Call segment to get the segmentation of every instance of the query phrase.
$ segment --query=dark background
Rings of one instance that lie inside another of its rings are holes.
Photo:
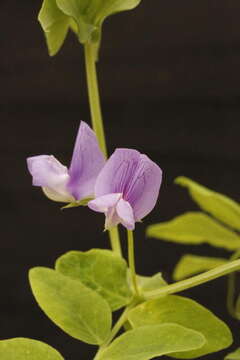
[[[146,239],[144,234],[147,224],[167,220],[184,211],[197,209],[185,191],[173,184],[173,179],[179,175],[188,176],[205,185],[239,200],[240,173],[239,169],[240,61],[240,0],[173,0],[163,1],[143,0],[138,9],[111,17],[105,23],[103,41],[98,67],[103,109],[109,153],[116,147],[131,147],[146,153],[164,169],[164,179],[158,205],[142,224],[137,226],[136,237],[136,259],[138,272],[147,275],[162,271],[167,280],[171,281],[171,272],[182,254],[188,252],[207,255],[228,257],[229,253],[206,245],[200,247],[178,246],[153,239]],[[69,35],[61,52],[54,59],[48,56],[43,34],[36,18],[42,1],[0,0],[0,76],[1,142],[1,208],[0,275],[1,285],[0,308],[0,338],[30,337],[42,340],[57,348],[67,360],[93,359],[93,349],[67,336],[44,316],[36,304],[28,285],[27,272],[33,265],[52,266],[57,257],[67,251],[75,249],[87,250],[93,247],[109,247],[106,234],[102,232],[104,220],[103,216],[82,208],[59,211],[59,204],[52,202],[43,196],[40,190],[31,186],[31,179],[26,168],[26,157],[39,154],[53,154],[65,164],[69,164],[75,135],[81,119],[90,122],[86,91],[83,57],[83,52],[73,34]],[[222,278],[185,293],[208,307],[229,324],[234,333],[235,347],[239,345],[239,323],[231,319],[225,310],[226,278]],[[221,359],[228,350],[218,354],[214,354],[204,359]]]

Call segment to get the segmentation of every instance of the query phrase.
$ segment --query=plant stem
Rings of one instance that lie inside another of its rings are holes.
[[[107,158],[107,150],[104,129],[100,101],[96,68],[95,53],[95,46],[91,43],[87,43],[84,45],[85,61],[86,73],[87,79],[88,93],[91,115],[93,130],[95,131],[100,147],[106,158]],[[119,236],[117,227],[109,230],[109,234],[110,238],[111,246],[114,252],[121,256],[122,254]]]
[[[128,258],[129,266],[131,274],[132,283],[135,291],[135,293],[139,298],[140,296],[138,288],[136,274],[135,265],[134,248],[134,244],[133,233],[131,230],[127,230],[128,238]]]
[[[146,299],[151,299],[170,294],[172,294],[191,288],[209,281],[213,280],[217,278],[228,274],[234,271],[240,270],[240,260],[236,260],[217,267],[216,268],[199,275],[190,278],[182,281],[177,282],[173,284],[165,286],[157,290],[146,292],[144,294]]]
[[[117,226],[110,229],[109,228],[109,233],[111,246],[113,251],[120,256],[122,256],[122,252],[120,242],[118,227]]]
[[[112,329],[112,330],[109,336],[104,343],[100,346],[99,350],[94,359],[95,360],[97,360],[99,355],[112,341],[118,333],[123,326],[125,322],[126,322],[128,317],[128,313],[137,305],[138,305],[139,301],[136,299],[135,301],[133,298],[133,300],[124,310],[116,323]]]
[[[97,76],[96,68],[95,55],[95,51],[94,46],[90,43],[86,43],[84,46],[85,59],[86,73],[87,78],[88,94],[90,106],[91,115],[93,130],[95,131],[100,147],[106,158],[107,158],[107,150],[104,129],[100,101]]]
[[[231,273],[228,277],[228,281],[227,300],[227,308],[229,312],[232,317],[237,318],[236,315],[235,307],[234,303],[235,293],[235,281],[236,275],[235,273]],[[231,256],[230,261],[236,260],[236,259],[240,257],[240,249],[239,249]]]

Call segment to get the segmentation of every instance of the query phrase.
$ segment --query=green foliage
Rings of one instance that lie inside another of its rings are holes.
[[[176,352],[187,351],[200,348],[205,344],[205,338],[200,333],[176,324],[170,324],[165,324],[144,326],[128,331],[119,337],[96,357],[96,360],[148,360],[155,357]]]
[[[133,9],[139,4],[141,0],[60,0],[44,0],[42,7],[39,14],[39,20],[46,36],[50,55],[55,55],[62,45],[69,29],[72,29],[78,37],[79,41],[83,44],[87,42],[92,42],[96,44],[100,43],[102,27],[104,20],[111,15],[123,11]]]
[[[194,301],[180,296],[171,295],[148,301],[138,306],[129,313],[128,318],[131,325],[135,328],[148,325],[153,325],[167,323],[175,323],[190,329],[200,332],[206,338],[206,342],[202,349],[183,352],[172,355],[173,357],[186,359],[195,358],[214,352],[219,351],[231,345],[232,341],[232,336],[230,331],[226,324],[219,319],[207,309]]]
[[[192,244],[197,245],[203,243],[208,243],[211,245],[218,247],[222,247],[228,250],[234,250],[240,248],[240,237],[236,233],[225,227],[204,213],[198,212],[188,212],[184,214],[176,217],[170,221],[152,225],[147,228],[147,236],[169,241],[185,244]]]
[[[58,52],[62,45],[64,41],[68,31],[70,27],[70,21],[71,19],[67,16],[57,7],[56,0],[44,0],[41,9],[39,13],[38,19],[43,29],[45,34],[49,52],[50,56],[54,56]]]
[[[225,224],[240,231],[240,205],[236,202],[226,196],[211,190],[195,182],[188,178],[184,177],[179,177],[175,179],[175,183],[182,186],[187,188],[191,196],[198,204],[203,210],[209,213]]]
[[[185,254],[180,260],[176,266],[174,270],[173,277],[176,281],[195,275],[202,272],[210,270],[216,267],[224,264],[228,262],[228,260],[227,259],[211,257],[200,256],[188,254]]]
[[[56,270],[67,276],[71,277],[73,279],[81,281],[83,284],[99,293],[109,304],[113,311],[118,309],[128,304],[132,298],[132,293],[129,287],[127,279],[127,265],[124,259],[120,258],[119,256],[108,250],[93,249],[87,252],[72,251],[60,257],[56,263]]]
[[[88,202],[93,199],[91,198],[84,198],[86,199],[79,200],[68,204],[62,207],[61,209],[65,209],[70,208],[82,206],[87,206]]]
[[[233,352],[230,353],[226,356],[225,356],[224,360],[240,360],[240,348],[237,349]]]
[[[53,348],[46,344],[42,342],[30,339],[22,338],[14,338],[12,339],[4,340],[0,341],[0,359],[3,360],[59,360],[63,360],[63,357]]]
[[[79,282],[71,279],[54,270],[41,267],[37,267],[30,270],[29,277],[32,290],[35,297],[39,305],[49,318],[70,336],[90,344],[102,344],[110,333],[111,323],[111,313],[109,305],[100,295]]]
[[[158,289],[163,286],[166,286],[167,284],[165,280],[163,278],[161,273],[156,273],[155,275],[151,276],[137,276],[137,280],[140,290],[142,290],[142,292],[148,291],[152,291]]]

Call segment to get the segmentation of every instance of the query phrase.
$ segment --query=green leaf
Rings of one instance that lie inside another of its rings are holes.
[[[173,277],[176,281],[189,277],[202,272],[210,270],[216,267],[224,264],[228,262],[228,260],[223,258],[207,257],[203,256],[199,256],[188,254],[187,254],[183,256],[177,264],[174,270]]]
[[[126,332],[111,343],[109,347],[102,351],[96,358],[96,360],[147,360],[170,353],[196,349],[201,348],[205,342],[205,338],[198,332],[188,329],[176,324],[172,324],[153,325],[140,327]]]
[[[179,177],[175,179],[175,183],[188,189],[191,196],[198,204],[202,209],[208,212],[221,221],[229,226],[234,228],[240,231],[240,205],[236,202],[230,198],[226,196],[211,190],[185,177]]]
[[[63,358],[58,351],[46,344],[42,342],[35,340],[24,338],[14,338],[0,341],[0,359],[3,360],[59,360],[63,360]]]
[[[127,281],[127,265],[124,259],[113,253],[114,252],[107,250],[93,249],[87,252],[72,251],[60,257],[56,263],[56,270],[67,276],[71,277],[72,279],[79,280],[85,285],[102,295],[109,304],[113,311],[118,309],[128,304],[132,298],[132,294]]]
[[[40,11],[38,17],[38,19],[42,27],[46,37],[49,52],[50,56],[54,56],[58,52],[62,45],[64,41],[70,26],[72,27],[71,19],[67,16],[58,8],[56,4],[56,0],[44,0]]]
[[[141,276],[137,275],[137,280],[139,287],[143,292],[148,291],[152,291],[160,288],[167,285],[167,283],[163,278],[161,273],[156,273],[155,275],[151,276]]]
[[[203,243],[207,243],[216,247],[221,247],[230,250],[234,250],[240,248],[240,237],[234,232],[226,228],[216,221],[207,215],[201,212],[188,212],[176,217],[170,221],[152,225],[147,228],[147,236],[169,241],[185,244],[193,244],[195,245]]]
[[[49,318],[64,331],[72,337],[90,344],[102,344],[110,333],[111,323],[111,312],[108,304],[101,296],[78,281],[73,280],[51,269],[40,267],[30,269],[29,277],[32,290],[35,297],[39,305]]]
[[[153,325],[167,323],[175,323],[185,327],[202,333],[206,339],[206,344],[201,349],[189,351],[182,353],[173,354],[174,357],[187,359],[200,357],[206,354],[221,350],[231,345],[232,341],[232,336],[230,331],[226,324],[219,319],[212,313],[210,311],[194,301],[183,297],[173,295],[169,295],[158,299],[148,301],[134,308],[129,314],[128,319],[130,323],[134,328],[149,325]]]
[[[226,356],[225,356],[224,360],[240,360],[240,348],[237,349],[233,352],[230,353]]]
[[[123,11],[132,9],[136,7],[140,2],[140,0],[75,0],[57,0],[57,4],[61,11],[67,15],[74,19],[78,26],[78,37],[80,42],[83,43],[89,42],[91,41],[99,43],[101,36],[101,27],[105,19],[110,15]]]

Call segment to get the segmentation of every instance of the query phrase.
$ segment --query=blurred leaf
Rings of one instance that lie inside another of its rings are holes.
[[[240,360],[240,348],[239,348],[234,351],[235,352],[229,353],[229,354],[225,356],[224,360]]]
[[[180,260],[177,264],[174,270],[173,276],[174,280],[181,280],[199,273],[210,270],[216,267],[224,264],[228,262],[228,260],[227,259],[211,257],[199,256],[189,254],[185,254]]]
[[[177,353],[171,356],[186,359],[195,358],[214,352],[219,351],[231,345],[232,341],[232,336],[228,326],[207,309],[196,302],[187,298],[173,295],[169,295],[161,298],[145,302],[133,309],[129,314],[128,319],[130,323],[134,328],[149,325],[153,325],[167,323],[175,323],[203,334],[206,339],[206,343],[201,349],[197,350],[187,351],[183,353]]]
[[[170,221],[152,225],[147,228],[147,236],[169,241],[185,244],[196,244],[207,243],[216,247],[221,247],[230,250],[234,250],[240,248],[240,237],[234,232],[226,228],[216,221],[207,215],[201,212],[188,212],[176,217]]]
[[[236,202],[230,198],[226,196],[211,190],[185,177],[178,177],[175,179],[175,183],[188,189],[191,196],[198,204],[202,209],[208,212],[221,221],[229,226],[234,228],[240,231],[240,205]]]
[[[72,279],[79,280],[85,285],[102,295],[109,304],[113,311],[118,309],[124,306],[130,302],[132,297],[132,294],[127,281],[127,265],[124,259],[115,254],[111,251],[107,250],[93,249],[87,252],[73,251],[67,253],[59,258],[56,263],[56,270],[67,276],[71,277]]]
[[[108,304],[101,296],[78,281],[73,280],[51,269],[40,267],[30,269],[29,277],[32,290],[35,297],[39,305],[49,318],[63,330],[72,337],[90,344],[102,344],[110,333],[111,323],[111,312]]]
[[[64,41],[67,34],[68,30],[71,25],[71,19],[67,16],[58,8],[56,4],[56,0],[44,0],[40,11],[38,17],[38,19],[44,31],[46,38],[50,57],[53,56],[58,52],[62,45]]]
[[[0,359],[3,360],[59,360],[63,360],[63,357],[53,348],[46,344],[42,342],[30,339],[24,338],[14,338],[0,341]]]
[[[148,291],[152,291],[160,288],[167,285],[167,283],[163,278],[161,273],[156,273],[155,275],[151,276],[141,276],[137,275],[137,278],[138,284],[140,288],[143,292]]]
[[[176,324],[172,324],[168,324],[144,326],[128,331],[116,339],[104,350],[96,357],[96,360],[147,360],[170,353],[183,351],[197,349],[203,346],[205,342],[205,338],[199,333]]]

